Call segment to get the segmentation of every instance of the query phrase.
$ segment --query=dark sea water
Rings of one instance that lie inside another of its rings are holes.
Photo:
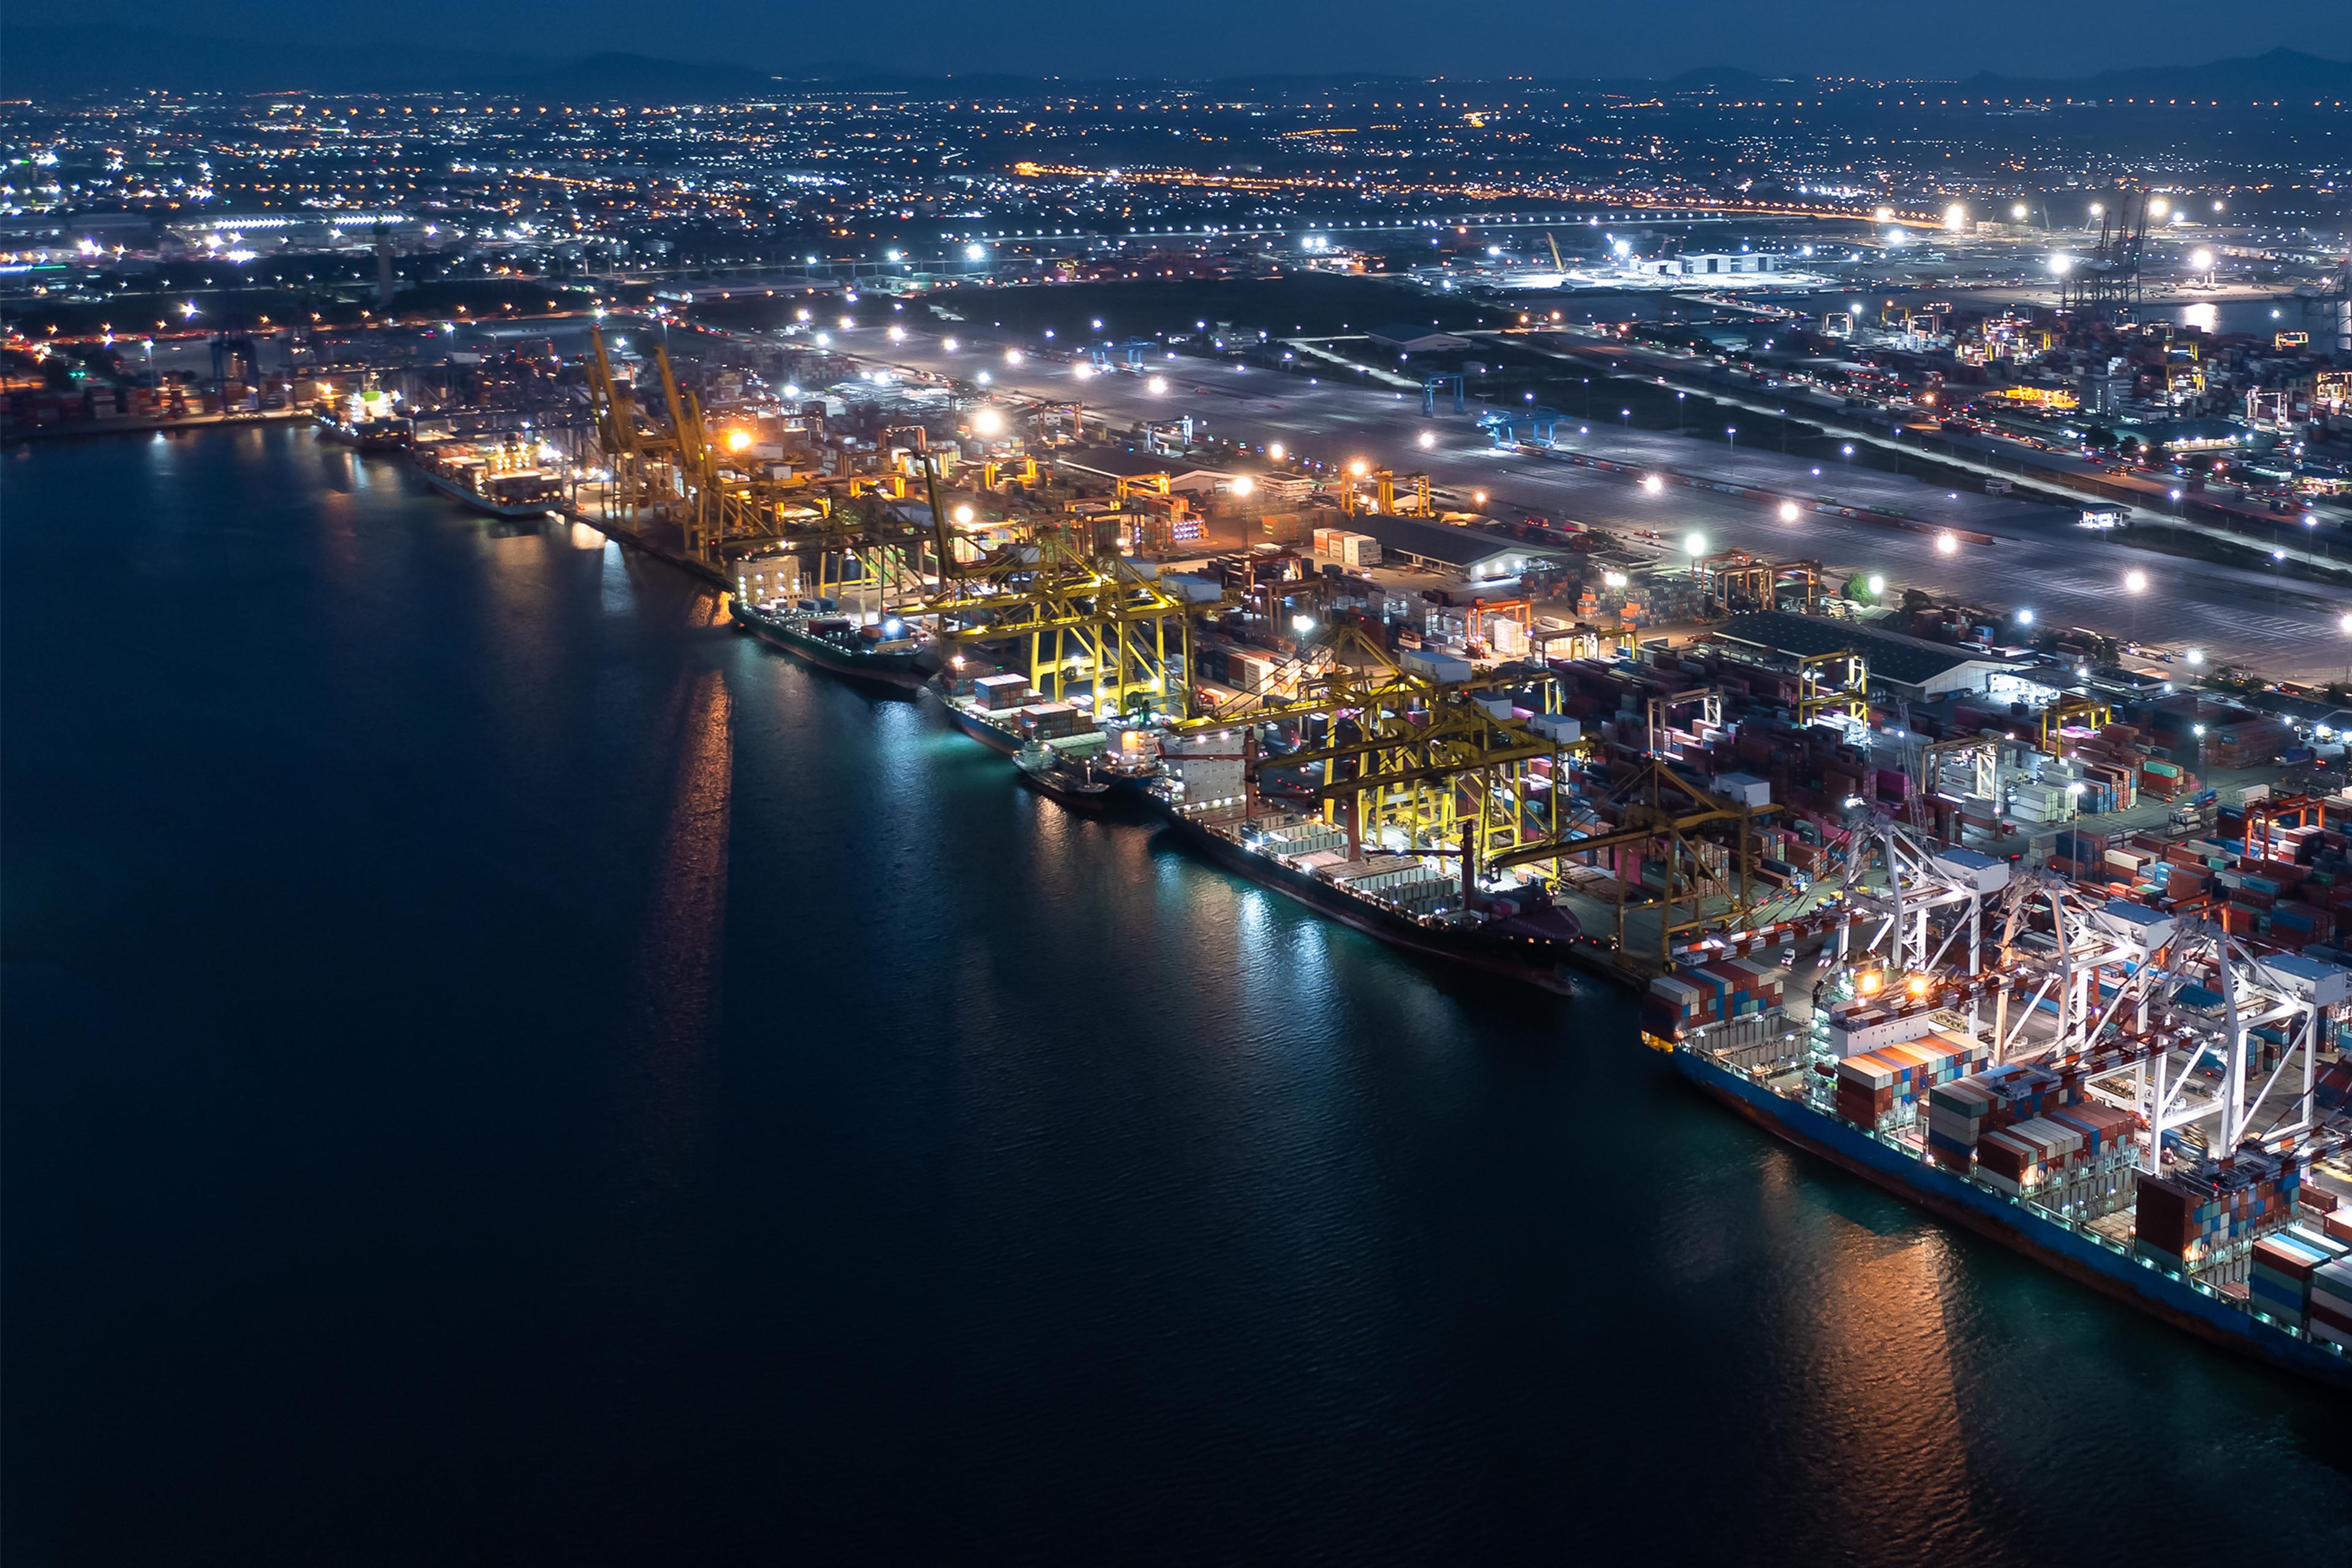
[[[903,1562],[1594,1561],[1944,1564],[2352,1561],[2352,1405],[2207,1349],[1778,1145],[1695,1094],[1633,1043],[1631,1007],[1612,993],[1557,999],[1415,963],[1195,863],[1143,827],[1070,818],[919,703],[866,696],[711,625],[712,602],[682,574],[563,524],[516,530],[458,513],[386,461],[257,430],[0,453],[0,679],[5,679],[5,1535],[8,1564]]]

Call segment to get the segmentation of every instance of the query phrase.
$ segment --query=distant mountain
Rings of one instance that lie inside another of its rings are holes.
[[[906,72],[855,60],[792,65],[773,74],[741,61],[694,63],[623,52],[568,59],[419,48],[413,38],[352,45],[230,37],[100,25],[0,26],[0,98],[49,98],[140,90],[246,94],[299,89],[323,93],[463,90],[570,100],[654,103],[740,101],[804,83],[933,96],[967,92],[1012,95],[1034,91],[1048,79],[996,72],[949,75]],[[1955,85],[1973,94],[2020,96],[2193,96],[2235,98],[2352,97],[2352,65],[2281,47],[2263,55],[2192,67],[2137,68],[2070,79],[2026,79],[1987,73]],[[1611,81],[1612,89],[1736,91],[1778,80],[1739,68],[1714,65],[1660,80]],[[1372,72],[1318,75],[1267,72],[1223,79],[1220,85],[1278,91],[1346,85],[1354,88],[1421,79]]]
[[[252,40],[143,28],[93,26],[10,26],[0,28],[0,97],[36,98],[126,90],[257,92],[292,89],[359,92],[453,88],[464,79],[544,71],[549,62],[489,54],[441,50],[422,53],[411,43],[354,46]]]
[[[338,46],[228,38],[144,29],[89,26],[11,26],[0,29],[0,97],[38,98],[125,90],[208,91],[243,94],[301,89],[320,92],[474,91],[656,103],[736,100],[775,89],[772,77],[740,64],[687,62],[614,52],[570,61],[436,49],[422,53],[410,43]]]
[[[2111,70],[2080,79],[2021,79],[1984,73],[1958,84],[1963,89],[2015,96],[2197,96],[2226,99],[2352,97],[2352,63],[2335,61],[2284,47],[2258,56],[2230,58],[2195,67],[2150,67]]]
[[[737,65],[696,64],[625,53],[604,53],[530,73],[515,73],[495,82],[484,78],[476,82],[481,90],[507,91],[606,101],[632,100],[648,104],[735,101],[775,92],[780,85],[770,74]]]

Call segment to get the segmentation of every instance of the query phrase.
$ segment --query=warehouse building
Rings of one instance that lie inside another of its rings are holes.
[[[1780,663],[1850,650],[1864,659],[1873,690],[1883,689],[1888,698],[1919,701],[1959,691],[2005,693],[2027,663],[2001,658],[1990,650],[1931,641],[1857,623],[1782,611],[1760,611],[1733,616],[1712,634],[1712,640],[1732,650],[1749,649],[1765,663]]]
[[[1407,517],[1360,513],[1346,521],[1346,527],[1379,541],[1383,563],[1412,565],[1462,578],[1472,584],[1507,581],[1531,570],[1538,570],[1575,559],[1575,552],[1563,548],[1512,539],[1474,529],[1432,523]]]

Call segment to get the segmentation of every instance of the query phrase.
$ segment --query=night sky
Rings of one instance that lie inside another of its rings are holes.
[[[2117,67],[2193,64],[2286,47],[2337,59],[2352,58],[2352,6],[2340,2],[2245,9],[2199,0],[1987,0],[1950,5],[1890,5],[1880,0],[1675,0],[1671,5],[1565,0],[1482,7],[1401,0],[1203,0],[1171,5],[1104,5],[1061,0],[895,0],[879,6],[776,4],[774,0],[565,0],[560,6],[493,0],[247,0],[233,7],[191,11],[184,0],[121,0],[107,9],[110,24],[317,43],[400,40],[406,46],[565,58],[611,49],[688,60],[728,60],[787,74],[850,61],[909,71],[1159,77],[1370,71],[1481,77],[1669,76],[1692,67],[1730,65],[1777,75],[1864,73],[1949,79],[1990,69],[2011,77],[2074,78]]]

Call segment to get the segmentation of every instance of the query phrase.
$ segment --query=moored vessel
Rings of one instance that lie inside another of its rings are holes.
[[[774,647],[835,673],[912,690],[923,685],[937,669],[935,652],[917,629],[895,616],[863,625],[855,617],[828,611],[821,601],[804,599],[757,605],[730,600],[730,616],[737,626]]]

